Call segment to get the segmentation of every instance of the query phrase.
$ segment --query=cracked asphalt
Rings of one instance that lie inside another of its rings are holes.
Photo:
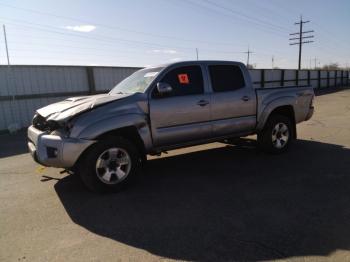
[[[99,195],[87,192],[76,176],[61,174],[59,169],[42,168],[33,162],[26,150],[24,131],[14,135],[0,135],[0,261],[149,261],[172,260],[215,261],[252,261],[269,260],[292,261],[350,261],[350,89],[320,94],[315,101],[316,112],[311,120],[298,125],[298,139],[287,154],[276,156],[264,154],[255,149],[255,136],[240,140],[233,145],[215,143],[172,151],[159,157],[151,157],[135,185],[120,193],[109,195]]]

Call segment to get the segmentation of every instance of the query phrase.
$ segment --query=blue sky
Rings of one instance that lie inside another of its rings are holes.
[[[250,62],[260,68],[271,68],[274,55],[274,65],[283,68],[295,68],[297,64],[298,46],[289,46],[289,33],[298,32],[298,27],[294,24],[302,14],[305,20],[311,20],[305,26],[305,30],[315,30],[315,43],[303,45],[303,67],[313,67],[315,63],[321,65],[337,61],[340,66],[350,66],[350,0],[323,1],[299,0],[288,1],[276,0],[124,0],[117,1],[107,0],[94,1],[82,0],[62,0],[58,1],[46,0],[0,0],[0,24],[6,24],[11,64],[103,65],[108,66],[143,66],[182,60],[195,60],[197,47],[200,59],[211,59],[245,61],[248,45],[253,52]],[[0,37],[0,64],[6,64],[6,58],[3,33]]]

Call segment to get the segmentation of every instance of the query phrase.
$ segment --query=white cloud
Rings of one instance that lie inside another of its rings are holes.
[[[90,32],[96,29],[96,26],[92,25],[77,25],[75,26],[66,26],[64,27],[65,29],[79,32],[86,32],[84,33]]]
[[[169,49],[156,49],[151,51],[154,53],[158,53],[169,54],[175,54],[179,53],[175,50]]]

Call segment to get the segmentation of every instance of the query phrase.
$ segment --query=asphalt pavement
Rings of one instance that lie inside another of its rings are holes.
[[[100,195],[88,192],[75,175],[60,174],[61,169],[43,168],[33,162],[26,149],[25,132],[0,136],[0,261],[147,261],[170,260],[218,261],[267,260],[298,261],[350,261],[350,89],[321,93],[315,100],[316,113],[311,120],[298,125],[298,139],[286,154],[276,156],[265,154],[256,150],[254,137],[242,139],[234,145],[215,143],[172,151],[159,157],[150,158],[145,169],[135,185],[118,194]]]

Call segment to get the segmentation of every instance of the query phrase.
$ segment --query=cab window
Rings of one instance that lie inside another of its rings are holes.
[[[233,91],[244,87],[245,83],[243,75],[241,70],[239,66],[229,65],[213,65],[209,66],[209,73],[210,75],[212,88],[214,92],[222,92]]]
[[[167,73],[160,81],[168,84],[172,87],[172,92],[168,93],[170,94],[162,95],[158,94],[157,88],[154,88],[152,96],[156,98],[177,96],[181,96],[198,94],[202,94],[204,91],[204,87],[202,71],[200,66],[186,66],[184,67],[180,67],[172,70]]]

